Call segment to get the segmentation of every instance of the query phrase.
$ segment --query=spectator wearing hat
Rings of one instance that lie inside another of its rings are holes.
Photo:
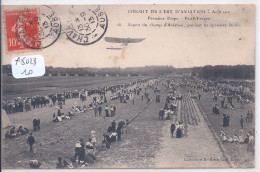
[[[34,153],[33,152],[33,145],[35,142],[35,140],[33,136],[32,137],[32,133],[30,133],[30,135],[27,140],[27,144],[29,144],[30,150],[30,152]]]

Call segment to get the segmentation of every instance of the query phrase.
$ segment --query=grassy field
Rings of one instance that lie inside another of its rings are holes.
[[[107,86],[135,81],[139,79],[143,79],[150,78],[147,76],[137,76],[131,77],[133,76],[127,77],[122,76],[116,77],[92,77],[84,76],[80,77],[70,76],[52,76],[54,77],[45,76],[34,78],[16,79],[11,76],[7,76],[2,78],[2,82],[3,82],[2,86],[3,100],[11,100],[18,97],[24,97],[40,95],[46,96],[50,93],[54,93],[66,91],[71,91],[75,90],[88,89]]]
[[[32,122],[33,118],[41,117],[41,130],[33,133],[36,140],[34,155],[29,152],[29,146],[26,144],[27,136],[21,136],[12,140],[2,139],[2,168],[29,168],[28,162],[32,159],[36,159],[40,160],[42,164],[41,168],[55,168],[57,161],[57,157],[60,156],[69,162],[70,158],[74,156],[74,148],[76,141],[82,138],[86,142],[91,130],[95,130],[98,144],[102,141],[102,135],[114,119],[117,123],[121,120],[134,119],[129,126],[129,132],[122,135],[122,140],[111,144],[111,148],[98,154],[96,163],[86,168],[151,168],[158,167],[159,159],[163,160],[162,156],[172,158],[169,162],[179,163],[181,164],[173,164],[169,167],[181,167],[182,163],[188,163],[189,167],[205,167],[208,163],[209,167],[214,163],[214,167],[226,167],[227,164],[224,165],[212,162],[208,162],[204,164],[199,162],[184,162],[183,157],[197,157],[206,156],[207,158],[223,156],[218,147],[213,137],[201,115],[196,105],[196,101],[188,97],[188,93],[186,88],[179,88],[178,90],[184,97],[183,101],[178,102],[178,114],[173,120],[174,122],[183,121],[185,128],[185,137],[176,141],[170,137],[169,130],[170,121],[162,121],[158,120],[158,112],[164,105],[168,91],[160,83],[158,86],[161,91],[161,103],[155,103],[155,95],[152,89],[148,89],[151,101],[147,105],[145,100],[141,100],[142,91],[140,95],[135,97],[135,104],[133,105],[131,100],[125,104],[119,103],[118,100],[109,101],[107,105],[117,105],[117,111],[116,116],[108,118],[104,117],[104,110],[101,117],[95,117],[93,110],[89,109],[86,113],[80,113],[70,120],[66,120],[58,123],[51,123],[53,111],[57,113],[57,107],[46,107],[39,109],[35,109],[29,112],[22,112],[8,115],[13,124],[20,124],[32,130]],[[44,94],[51,92],[59,92],[65,90],[72,90],[84,88],[94,88],[144,79],[146,77],[106,77],[102,78],[62,77],[42,77],[44,78],[34,80],[30,78],[26,81],[20,82],[20,86],[15,85],[16,80],[10,80],[5,88],[6,90],[10,90],[11,95],[6,95],[6,98]],[[245,109],[240,109],[238,104],[235,102],[235,110],[220,110],[220,115],[212,115],[212,97],[211,93],[207,93],[201,92],[202,97],[198,104],[204,112],[209,122],[218,136],[222,130],[229,136],[235,133],[239,134],[240,125],[239,120],[241,114],[245,115],[248,110],[254,110],[254,104],[245,105]],[[254,164],[251,154],[246,151],[246,145],[242,145],[237,143],[224,143],[225,152],[230,158],[234,160],[235,167],[252,167]],[[68,99],[63,107],[62,112],[66,113],[70,111],[75,101],[81,106],[80,99]],[[231,117],[230,127],[222,128],[222,113],[229,113]],[[245,124],[244,134],[250,130],[254,123],[249,125]],[[93,97],[89,97],[86,104],[88,104]],[[34,83],[33,81],[37,82],[31,87],[25,87]],[[172,146],[169,152],[166,146]],[[161,157],[157,155],[161,152]]]
[[[128,104],[122,104],[117,101],[109,101],[108,105],[117,105],[117,113],[115,117],[105,118],[103,113],[101,117],[94,117],[94,113],[92,109],[85,113],[80,113],[70,120],[65,120],[59,123],[51,123],[53,111],[54,113],[58,110],[54,107],[46,107],[39,110],[37,109],[27,112],[12,114],[8,116],[13,123],[20,124],[32,130],[32,119],[35,117],[40,117],[41,121],[41,130],[38,132],[32,132],[36,139],[35,154],[30,154],[28,145],[26,143],[27,136],[23,136],[10,140],[4,139],[2,149],[6,151],[2,154],[3,164],[3,168],[28,168],[28,161],[31,159],[39,159],[42,163],[41,168],[55,168],[58,156],[60,156],[68,161],[74,154],[74,148],[76,141],[82,138],[86,141],[89,135],[91,130],[97,130],[96,135],[98,144],[102,141],[102,134],[106,131],[112,120],[116,120],[117,124],[121,120],[131,119],[141,111],[147,108],[146,112],[139,114],[130,126],[130,134],[124,134],[122,137],[122,141],[114,143],[111,149],[100,153],[98,157],[98,161],[94,166],[90,166],[90,168],[101,167],[105,167],[109,168],[114,167],[145,167],[152,166],[152,164],[146,162],[156,154],[155,148],[158,148],[158,140],[160,132],[157,131],[160,124],[157,123],[157,109],[163,105],[154,103],[155,97],[150,89],[151,98],[153,106],[141,100],[141,96],[135,96],[135,104],[134,106],[130,100]],[[75,100],[70,99],[66,101],[66,104],[61,111],[67,113],[73,105]],[[159,126],[154,129],[153,125]],[[122,157],[129,160],[127,161],[122,159]],[[78,104],[80,104],[79,99],[77,99]],[[109,153],[113,151],[113,155]],[[120,159],[118,155],[122,155]],[[108,162],[106,158],[110,159]]]
[[[200,92],[202,96],[200,101],[198,101],[201,107],[205,113],[208,119],[216,133],[219,137],[221,131],[225,132],[227,137],[233,136],[235,134],[240,135],[240,118],[242,114],[244,118],[244,125],[243,134],[244,139],[246,135],[251,129],[252,132],[252,127],[254,127],[254,121],[253,119],[253,123],[247,123],[246,124],[245,119],[247,112],[253,110],[251,111],[255,112],[255,105],[254,103],[246,104],[244,108],[240,108],[240,104],[235,101],[237,100],[233,100],[234,103],[233,103],[235,107],[234,110],[228,109],[224,109],[220,108],[220,114],[218,115],[213,115],[212,108],[212,107],[215,103],[213,103],[212,96],[213,95],[209,92]],[[254,165],[254,157],[253,157],[251,152],[247,152],[247,145],[245,144],[233,143],[224,143],[223,145],[226,152],[237,168],[246,168],[253,167]],[[222,114],[230,114],[230,126],[227,127],[223,127],[223,118]],[[218,100],[217,104],[221,105],[220,104],[220,100]]]

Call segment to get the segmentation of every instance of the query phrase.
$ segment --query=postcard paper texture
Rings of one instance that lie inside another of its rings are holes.
[[[199,5],[147,4],[143,5],[10,5],[2,6],[2,50],[1,131],[2,135],[1,158],[3,169],[31,169],[130,168],[254,168],[255,164],[255,18],[255,5]]]

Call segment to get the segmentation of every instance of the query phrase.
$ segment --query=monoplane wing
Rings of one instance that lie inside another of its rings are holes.
[[[128,45],[126,44],[130,43],[137,43],[142,41],[146,38],[123,38],[109,37],[105,37],[105,41],[113,43],[120,43]]]

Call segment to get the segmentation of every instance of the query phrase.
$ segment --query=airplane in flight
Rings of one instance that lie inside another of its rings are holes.
[[[124,38],[108,37],[103,38],[106,39],[104,40],[110,43],[120,43],[124,46],[126,46],[130,43],[137,43],[142,41],[146,38]],[[115,48],[111,47],[106,49],[115,50],[120,50],[123,48]]]

